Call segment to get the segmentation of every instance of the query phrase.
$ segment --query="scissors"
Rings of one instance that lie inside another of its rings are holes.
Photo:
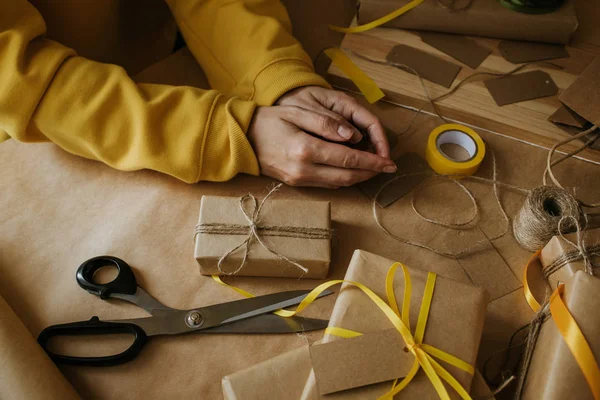
[[[90,320],[49,326],[42,331],[38,337],[38,342],[54,362],[73,365],[102,366],[110,366],[122,364],[132,360],[137,356],[150,337],[162,335],[174,335],[194,332],[203,333],[235,333],[246,334],[303,332],[324,329],[329,321],[317,319],[298,317],[284,318],[270,313],[279,309],[299,304],[309,292],[302,290],[282,292],[203,307],[184,310],[173,309],[164,305],[138,286],[132,269],[126,262],[116,257],[108,256],[99,256],[85,261],[76,271],[76,280],[80,287],[104,300],[111,299],[118,299],[132,303],[148,312],[152,316],[143,318],[103,321],[94,315]],[[130,334],[134,339],[130,347],[119,354],[96,357],[79,357],[55,354],[48,347],[48,343],[51,338],[59,336],[100,335],[114,335],[117,334]],[[113,281],[101,284],[95,283],[93,278],[96,271],[106,266],[117,267],[117,276]],[[332,291],[327,291],[321,295],[330,295]]]

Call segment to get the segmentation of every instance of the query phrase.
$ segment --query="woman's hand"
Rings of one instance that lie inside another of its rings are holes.
[[[389,148],[383,127],[377,118],[353,98],[343,93],[318,87],[304,87],[292,91],[281,97],[274,107],[258,107],[247,134],[249,140],[255,151],[263,174],[280,180],[292,186],[313,186],[335,188],[342,186],[349,186],[368,179],[381,172],[391,173],[396,171],[396,166],[389,158]],[[363,138],[357,127],[367,133],[376,150],[377,154],[356,150],[340,143],[357,143]]]

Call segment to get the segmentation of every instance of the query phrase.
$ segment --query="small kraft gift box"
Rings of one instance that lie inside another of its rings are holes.
[[[195,256],[202,275],[225,275],[304,278],[325,278],[328,273],[331,256],[331,235],[330,202],[319,201],[270,199],[280,185],[271,190],[260,202],[251,194],[238,198],[234,197],[202,196],[199,219],[195,234]]]

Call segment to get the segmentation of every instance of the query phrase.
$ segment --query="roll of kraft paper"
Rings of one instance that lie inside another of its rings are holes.
[[[436,172],[442,175],[459,175],[468,176],[472,175],[477,171],[485,156],[485,145],[482,139],[476,132],[469,128],[458,124],[445,124],[438,127],[432,131],[429,137],[426,149],[426,159],[431,168]],[[451,154],[449,150],[457,146],[463,149],[459,152],[466,153],[466,157],[461,157]]]
[[[573,0],[566,0],[562,6],[555,11],[544,14],[528,14],[515,11],[504,6],[497,0],[474,0],[469,7],[463,10],[453,11],[433,0],[428,0],[395,19],[388,22],[382,26],[397,28],[421,30],[505,39],[521,40],[562,44],[568,43],[570,38],[577,28],[578,24]],[[358,25],[363,25],[380,18],[407,4],[410,0],[361,0],[358,16]],[[457,8],[468,1],[462,0],[456,3]]]

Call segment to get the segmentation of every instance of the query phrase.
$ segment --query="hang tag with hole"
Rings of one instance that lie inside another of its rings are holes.
[[[507,105],[524,101],[553,96],[558,93],[558,88],[548,73],[538,70],[504,77],[495,79],[485,80],[484,83],[491,95],[499,106]]]

